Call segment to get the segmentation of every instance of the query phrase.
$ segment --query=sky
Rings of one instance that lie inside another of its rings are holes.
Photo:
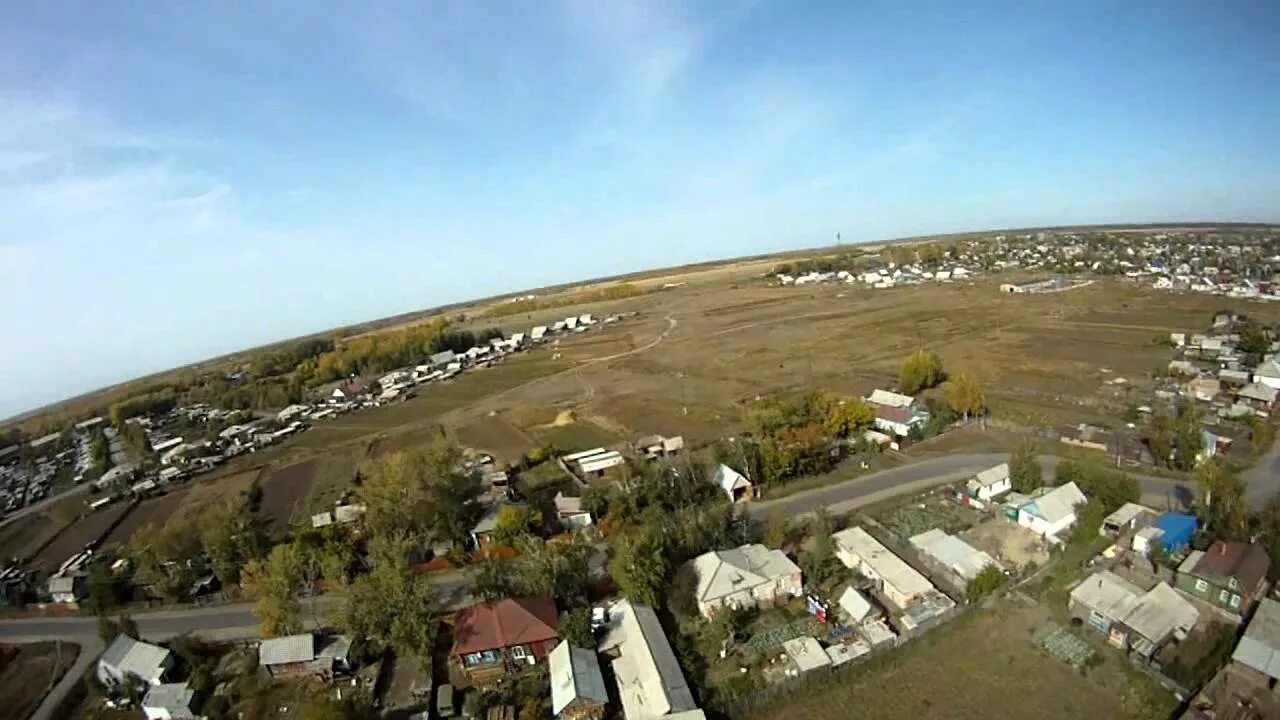
[[[628,271],[785,249],[940,232],[1059,224],[1193,220],[1280,221],[1280,4],[1267,2],[883,3],[544,1],[536,2],[69,2],[7,3],[0,29],[0,328],[0,418],[134,376],[273,341],[469,298]]]

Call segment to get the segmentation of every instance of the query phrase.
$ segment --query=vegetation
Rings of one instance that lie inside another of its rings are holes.
[[[988,565],[966,585],[966,598],[969,603],[978,603],[998,590],[1003,584],[1005,580],[1004,573],[997,567],[993,565]]]
[[[1028,494],[1043,486],[1042,467],[1037,459],[1037,447],[1033,440],[1024,440],[1010,456],[1009,466],[1011,485],[1013,490],[1021,493]]]
[[[922,349],[909,356],[902,366],[899,375],[899,390],[907,395],[913,395],[922,390],[938,386],[946,380],[946,375],[940,358],[936,353]]]
[[[1212,539],[1237,540],[1247,539],[1248,520],[1245,496],[1246,486],[1239,476],[1223,466],[1213,457],[1200,463],[1192,474],[1199,492],[1199,503],[1205,534]]]
[[[646,293],[644,289],[636,285],[628,283],[622,283],[598,289],[544,298],[537,297],[516,299],[502,302],[492,307],[486,312],[486,316],[497,317],[529,313],[539,310],[634,297]]]
[[[389,648],[400,654],[413,655],[426,667],[430,667],[439,617],[439,610],[434,588],[426,574],[412,571],[407,560],[414,544],[407,536],[375,537],[370,546],[371,570],[352,581],[343,625],[349,633],[368,642],[375,651]]]
[[[478,500],[481,490],[480,478],[475,472],[461,472],[462,453],[457,446],[442,441],[422,448],[393,453],[362,467],[359,494],[366,507],[365,524],[374,537],[400,536],[429,539],[458,546],[464,544],[482,513]]]
[[[963,416],[967,420],[971,416],[982,415],[986,409],[986,403],[985,396],[979,382],[969,372],[961,372],[947,383],[945,390],[948,406],[956,413]]]

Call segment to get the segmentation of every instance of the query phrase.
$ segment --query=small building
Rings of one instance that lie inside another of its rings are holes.
[[[1011,490],[1011,480],[1009,467],[1006,462],[996,466],[980,472],[966,483],[967,494],[971,498],[984,502],[990,502]]]
[[[1253,382],[1240,389],[1237,394],[1237,399],[1255,409],[1264,412],[1268,412],[1275,406],[1279,390],[1275,387],[1258,382]]]
[[[162,684],[166,676],[174,667],[174,659],[169,650],[121,634],[116,637],[99,658],[96,673],[98,679],[104,686],[118,691],[128,684],[155,686]]]
[[[619,451],[608,451],[603,448],[593,448],[593,449],[570,454],[561,458],[564,463],[583,477],[603,477],[607,470],[625,464],[625,457]]]
[[[308,413],[311,409],[309,405],[294,404],[287,407],[278,412],[276,416],[277,421],[287,424]]]
[[[971,546],[963,540],[938,528],[934,528],[910,538],[910,542],[922,555],[966,581],[974,580],[987,566],[999,567],[998,563],[988,554]]]
[[[351,668],[349,656],[351,641],[347,636],[339,635],[329,637],[310,633],[266,639],[261,642],[258,650],[259,664],[271,677],[293,677],[311,675],[328,677],[336,673],[349,672]]]
[[[1143,555],[1150,555],[1158,547],[1170,554],[1188,546],[1197,528],[1196,516],[1185,514],[1169,512],[1161,515],[1148,527],[1143,528],[1135,534],[1132,545],[1134,551]]]
[[[837,603],[843,617],[852,625],[859,625],[865,622],[880,617],[883,613],[855,588],[847,587],[840,597]]]
[[[195,709],[195,691],[184,681],[183,683],[167,683],[154,686],[147,693],[140,704],[147,720],[201,720]]]
[[[576,530],[591,526],[594,522],[591,514],[582,508],[582,497],[565,496],[562,491],[557,493],[553,501],[558,519],[563,526]]]
[[[1191,380],[1186,384],[1185,389],[1186,394],[1197,400],[1204,402],[1211,402],[1222,392],[1221,381],[1215,378],[1205,377],[1201,377]]]
[[[900,438],[908,437],[914,429],[921,428],[928,419],[928,413],[914,408],[873,405],[875,413],[874,424],[877,429]]]
[[[725,493],[731,502],[737,502],[751,498],[753,486],[746,477],[724,464],[720,464],[713,478],[713,482]]]
[[[50,577],[47,587],[53,602],[65,604],[75,604],[87,596],[86,578],[80,574],[61,574]]]
[[[1245,616],[1256,601],[1265,595],[1270,560],[1264,548],[1252,543],[1217,541],[1204,551],[1192,551],[1179,567],[1176,581],[1178,589],[1237,615]]]
[[[1140,657],[1149,659],[1170,640],[1183,640],[1198,622],[1199,610],[1162,581],[1145,593],[1139,587],[1111,572],[1105,570],[1094,573],[1071,590],[1068,606],[1071,614],[1108,636],[1108,641],[1114,646],[1123,650],[1131,650]]]
[[[878,406],[900,408],[909,408],[915,405],[915,398],[911,396],[876,388],[866,399],[868,403]]]
[[[548,658],[549,675],[552,703],[552,713],[561,720],[601,720],[609,697],[594,648],[589,650],[573,647],[566,641],[562,641],[551,652]]]
[[[1262,598],[1232,656],[1233,668],[1254,685],[1270,690],[1280,684],[1280,601]]]
[[[447,366],[457,360],[457,354],[452,350],[444,350],[430,355],[429,360],[429,364],[437,368]]]
[[[640,438],[636,443],[635,447],[637,454],[653,459],[671,456],[684,449],[684,440],[682,436],[666,437],[659,435],[652,435]]]
[[[697,579],[695,597],[699,612],[709,619],[722,607],[748,608],[772,606],[803,594],[803,580],[800,568],[780,550],[767,548],[758,544],[747,544],[731,550],[708,552],[692,560],[690,564]]]
[[[1102,429],[1085,424],[1080,424],[1059,429],[1059,439],[1062,443],[1079,447],[1106,452],[1108,448],[1108,433]]]
[[[872,537],[862,527],[854,527],[834,533],[832,537],[836,546],[836,555],[846,567],[856,570],[865,577],[877,583],[886,598],[901,610],[937,590],[926,578]]]
[[[1057,541],[1060,533],[1075,524],[1076,520],[1075,508],[1088,500],[1073,481],[1064,485],[1050,489],[1033,498],[1031,502],[1021,507],[1018,512],[1018,524],[1052,541]]]
[[[1275,357],[1270,357],[1263,362],[1253,372],[1253,381],[1276,389],[1280,389],[1280,361]]]
[[[557,611],[553,600],[548,597],[526,597],[475,604],[458,612],[454,626],[454,643],[451,654],[472,680],[483,681],[503,675],[510,666],[535,664],[548,656],[559,640]]]
[[[801,636],[784,641],[782,646],[793,667],[795,675],[831,667],[831,660],[827,653],[813,636]]]
[[[1146,526],[1158,515],[1155,510],[1136,503],[1126,503],[1105,518],[1099,528],[1100,535],[1115,537],[1122,534]]]

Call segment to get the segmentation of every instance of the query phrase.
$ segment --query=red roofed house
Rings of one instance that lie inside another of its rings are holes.
[[[553,600],[547,596],[503,600],[473,605],[458,612],[453,630],[454,640],[452,654],[471,678],[480,681],[505,673],[509,666],[520,664],[532,664],[547,657],[559,640],[557,611]]]
[[[899,437],[907,437],[913,428],[922,426],[928,419],[928,413],[917,409],[906,407],[895,407],[880,405],[874,405],[875,417],[874,424],[877,430]]]

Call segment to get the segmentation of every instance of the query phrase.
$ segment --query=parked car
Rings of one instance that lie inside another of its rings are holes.
[[[453,685],[449,684],[444,684],[437,689],[436,708],[437,714],[439,718],[449,718],[454,716],[455,712]]]

